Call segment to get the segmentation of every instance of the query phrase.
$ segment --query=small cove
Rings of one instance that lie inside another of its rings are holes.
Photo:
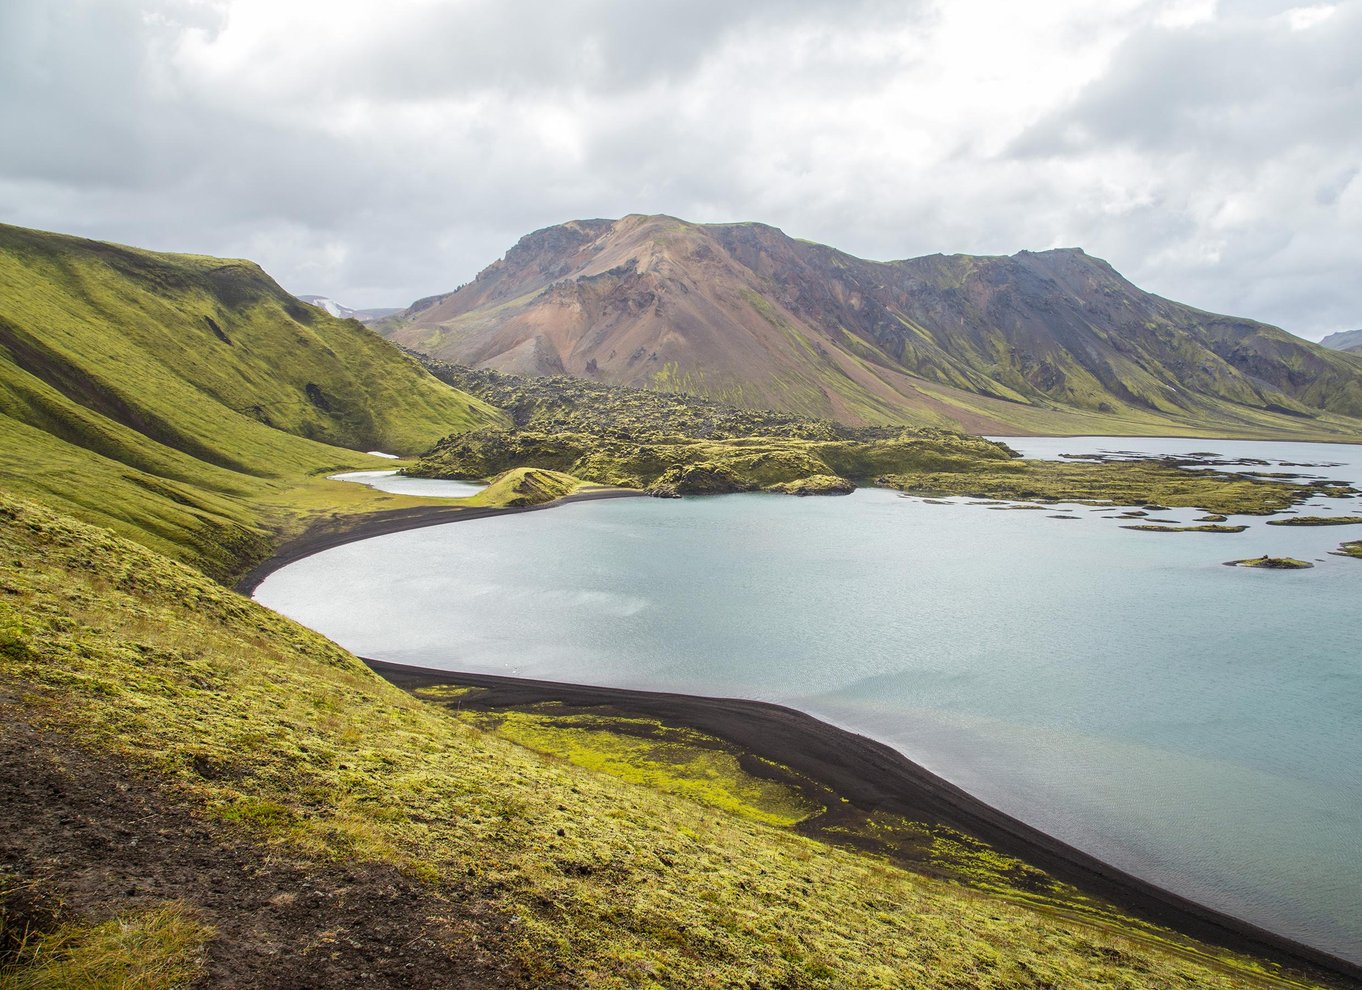
[[[258,588],[257,598],[367,655],[409,664],[614,686],[746,697],[783,703],[876,738],[990,802],[1124,869],[1258,924],[1356,961],[1361,956],[1362,672],[1353,627],[1362,563],[1328,555],[1343,539],[1362,539],[1362,527],[1271,528],[1255,517],[1241,535],[1132,533],[1088,506],[1057,506],[1049,512],[995,511],[962,498],[935,504],[877,489],[834,500],[755,495],[702,499],[598,502],[390,535],[330,550],[277,571]],[[1031,457],[1120,450],[1182,454],[1201,450],[1312,466],[1255,468],[1362,480],[1362,447],[1134,438],[1019,438],[1006,441]],[[1310,572],[1266,573],[1224,568],[1222,561],[1266,553],[1315,561]],[[1301,514],[1357,513],[1358,499],[1324,499]],[[405,494],[437,494],[421,479],[399,479]],[[1155,515],[1187,522],[1200,513],[1175,509]]]

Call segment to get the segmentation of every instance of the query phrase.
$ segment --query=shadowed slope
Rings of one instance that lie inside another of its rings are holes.
[[[259,503],[335,466],[366,461],[355,450],[418,452],[449,431],[501,423],[500,413],[429,376],[418,364],[352,321],[336,320],[288,295],[252,262],[158,253],[0,225],[0,482],[201,564],[221,576],[263,549]]]

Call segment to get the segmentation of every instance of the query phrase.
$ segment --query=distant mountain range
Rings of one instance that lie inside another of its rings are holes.
[[[389,338],[436,358],[518,374],[566,373],[607,382],[694,393],[748,407],[765,407],[856,424],[886,422],[949,426],[981,433],[1218,433],[1224,435],[1358,436],[1362,405],[1362,357],[1324,348],[1254,320],[1212,314],[1144,292],[1103,261],[1074,248],[1000,256],[937,255],[894,262],[870,262],[757,223],[700,225],[661,215],[573,221],[531,233],[464,287],[424,299],[374,325]]]
[[[304,294],[296,296],[299,300],[322,309],[332,316],[343,319],[355,319],[361,322],[366,323],[401,312],[401,307],[378,308],[357,310],[343,305],[328,297]]]
[[[1321,346],[1332,349],[1350,352],[1362,352],[1362,329],[1347,331],[1342,331],[1330,334],[1320,341]]]

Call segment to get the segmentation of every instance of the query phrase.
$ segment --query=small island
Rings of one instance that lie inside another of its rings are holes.
[[[1225,566],[1283,570],[1296,570],[1314,568],[1312,563],[1289,557],[1272,557],[1265,555],[1258,558],[1243,559],[1225,562]]]
[[[1267,520],[1267,525],[1276,526],[1321,526],[1354,525],[1362,524],[1362,516],[1353,516],[1296,516],[1284,518]]]
[[[1247,525],[1228,525],[1212,524],[1182,525],[1146,524],[1122,525],[1122,529],[1150,532],[1240,533],[1247,529]]]

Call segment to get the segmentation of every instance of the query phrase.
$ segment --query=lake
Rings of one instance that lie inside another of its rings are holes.
[[[1007,512],[957,498],[942,506],[880,490],[862,490],[841,499],[759,495],[589,502],[378,537],[307,558],[267,577],[255,597],[364,655],[415,665],[612,686],[751,698],[785,704],[883,741],[967,791],[1109,862],[1230,914],[1356,961],[1362,961],[1362,660],[1357,631],[1362,561],[1328,555],[1343,540],[1362,539],[1362,526],[1268,527],[1257,517],[1243,534],[1135,533],[1090,505]],[[1031,457],[1103,451],[1204,452],[1313,466],[1238,467],[1362,480],[1362,446],[1131,438],[1015,438],[1006,442]],[[1314,570],[1282,572],[1223,567],[1222,561],[1266,554],[1314,560]],[[1316,514],[1362,512],[1360,500],[1326,498],[1301,511]],[[1190,521],[1198,512],[1176,510],[1153,515]],[[404,491],[419,495],[420,481],[403,478]]]

